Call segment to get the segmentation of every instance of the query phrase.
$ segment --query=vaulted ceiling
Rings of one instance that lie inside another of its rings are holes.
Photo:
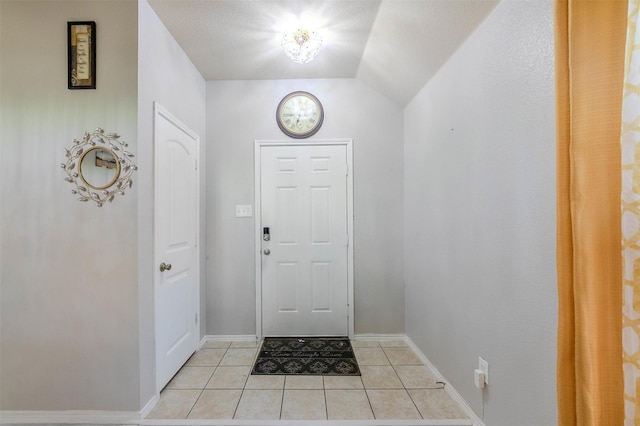
[[[206,80],[251,80],[337,78],[357,78],[401,105],[406,105],[495,7],[500,0],[148,0],[151,6]],[[307,64],[296,64],[286,57],[280,45],[283,30],[294,20],[309,20],[321,30],[324,38],[323,46],[317,57]]]

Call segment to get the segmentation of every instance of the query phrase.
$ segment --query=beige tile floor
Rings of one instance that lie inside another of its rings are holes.
[[[250,371],[259,348],[257,342],[209,342],[192,356],[161,393],[159,401],[146,419],[240,419],[263,420],[336,420],[394,419],[467,419],[465,412],[436,379],[403,339],[391,340],[356,340],[352,342],[362,376],[251,376]]]

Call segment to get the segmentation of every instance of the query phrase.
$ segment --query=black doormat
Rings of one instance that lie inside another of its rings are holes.
[[[264,340],[251,374],[256,375],[345,375],[360,376],[360,371],[352,347],[348,338],[344,337],[302,337],[272,338],[264,338]]]

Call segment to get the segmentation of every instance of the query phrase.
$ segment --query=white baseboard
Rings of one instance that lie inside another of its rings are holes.
[[[200,343],[201,346],[207,342],[226,341],[230,342],[239,341],[257,341],[257,335],[205,335],[202,339]],[[359,334],[354,336],[354,340],[405,340],[406,335],[401,333],[395,334],[379,334],[369,333],[367,334]]]
[[[360,340],[364,341],[371,340],[405,340],[406,336],[405,334],[382,334],[366,333],[364,334],[358,334],[354,336],[354,340]]]
[[[138,412],[130,411],[108,411],[86,410],[50,411],[0,411],[0,424],[59,424],[63,425],[70,424],[97,425],[139,425],[155,406],[159,400],[159,396],[155,395],[149,401],[142,410]]]
[[[0,424],[93,424],[98,425],[107,424],[112,425],[116,424],[121,425],[135,424],[136,425],[140,424],[143,417],[140,412],[126,411],[96,411],[75,410],[71,411],[0,411]]]
[[[143,408],[140,412],[140,419],[142,419],[146,418],[149,414],[155,407],[159,401],[160,396],[157,394],[153,396]]]
[[[203,339],[203,344],[206,342],[212,342],[225,341],[229,342],[250,341],[257,341],[257,335],[206,335]]]

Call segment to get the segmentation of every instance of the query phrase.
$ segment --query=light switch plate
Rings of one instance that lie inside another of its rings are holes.
[[[236,205],[236,217],[252,217],[252,205]]]

